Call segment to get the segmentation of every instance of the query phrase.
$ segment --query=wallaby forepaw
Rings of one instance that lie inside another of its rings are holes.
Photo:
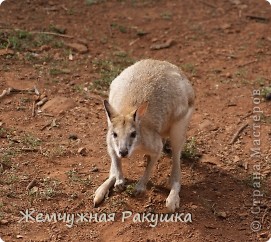
[[[114,185],[114,186],[116,190],[116,191],[120,192],[124,190],[125,190],[125,179],[124,178],[122,179],[116,180],[115,184]]]
[[[167,199],[166,200],[166,206],[170,213],[171,212],[175,212],[175,210],[179,208],[179,206],[180,200],[179,195],[169,195]]]

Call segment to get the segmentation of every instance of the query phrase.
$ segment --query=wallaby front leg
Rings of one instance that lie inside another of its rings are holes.
[[[95,192],[94,197],[94,206],[95,206],[102,202],[102,201],[109,192],[109,189],[114,185],[117,190],[119,191],[124,189],[125,181],[122,171],[121,162],[119,158],[116,155],[113,150],[109,150],[109,154],[111,158],[111,165],[110,169],[109,178],[101,185],[99,187]]]
[[[109,152],[111,159],[111,165],[109,177],[113,177],[116,179],[115,182],[114,186],[118,192],[124,190],[125,186],[125,181],[122,170],[122,166],[120,158],[119,159],[113,150],[110,150]]]

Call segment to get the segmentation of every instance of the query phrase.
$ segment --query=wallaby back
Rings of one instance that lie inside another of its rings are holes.
[[[149,127],[156,132],[163,136],[167,136],[171,123],[172,123],[180,119],[186,114],[189,107],[193,106],[194,102],[194,93],[192,87],[186,77],[179,69],[179,68],[165,61],[147,59],[138,62],[124,70],[118,77],[113,80],[110,87],[109,103],[119,114],[126,115],[130,113],[143,103],[147,101],[148,105],[147,111],[141,122],[141,126]]]

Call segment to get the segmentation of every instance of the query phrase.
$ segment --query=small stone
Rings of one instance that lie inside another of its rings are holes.
[[[87,155],[86,148],[85,147],[81,147],[78,149],[78,153],[83,156],[86,156]]]
[[[98,172],[100,170],[96,167],[95,167],[90,171],[93,172]]]
[[[70,53],[68,59],[71,61],[73,61],[74,57],[73,59],[73,55],[74,54]]]
[[[0,224],[3,225],[5,225],[9,223],[9,221],[4,219],[2,220],[0,220]]]
[[[39,98],[40,98],[40,100],[47,97],[48,96],[44,93],[42,93]]]
[[[216,229],[217,227],[215,225],[211,224],[207,224],[203,226],[205,226],[205,228],[210,229]]]
[[[37,186],[35,186],[30,189],[30,193],[33,194],[37,193],[39,189]]]
[[[197,209],[199,207],[197,205],[193,204],[191,206],[192,209]]]
[[[221,28],[225,30],[225,29],[229,29],[231,26],[231,24],[227,23],[224,24],[223,25],[222,23]]]
[[[48,45],[43,45],[40,47],[40,51],[46,51],[50,50],[51,47]]]
[[[233,160],[235,162],[239,162],[240,160],[239,156],[235,156]]]
[[[7,133],[4,129],[0,131],[0,138],[7,138]]]
[[[232,74],[228,72],[228,73],[225,74],[226,79],[227,78],[231,78],[232,76]]]
[[[24,237],[21,235],[17,235],[16,238],[18,239],[22,239]]]
[[[269,101],[271,100],[271,93],[267,93],[265,99]]]
[[[60,115],[62,111],[63,112],[64,112],[74,107],[75,106],[75,102],[71,99],[73,98],[68,98],[60,96],[57,96],[45,103],[41,109],[41,110],[49,113],[54,114]]]
[[[0,52],[0,56],[9,55],[13,55],[14,53],[14,51],[9,49],[8,49],[4,48],[6,49],[1,49]]]
[[[207,120],[205,120],[199,125],[199,129],[201,130],[210,131],[214,131],[218,129],[218,128],[212,121],[205,119]]]
[[[70,134],[68,138],[72,140],[77,140],[78,138],[79,137],[75,134]]]
[[[168,39],[165,43],[157,44],[155,44],[151,45],[150,49],[153,50],[158,50],[167,48],[171,47],[174,43],[174,40],[172,39]]]
[[[220,211],[221,212],[217,212],[217,216],[220,218],[224,218],[223,219],[227,218],[227,216],[226,212]]]
[[[87,45],[86,47],[84,44],[76,43],[70,43],[66,44],[66,45],[75,51],[81,54],[87,53],[88,51]]]
[[[268,233],[266,232],[262,232],[259,236],[262,238],[268,238]]]
[[[78,43],[82,44],[86,46],[88,45],[88,40],[83,38],[79,38],[81,39],[78,39]]]

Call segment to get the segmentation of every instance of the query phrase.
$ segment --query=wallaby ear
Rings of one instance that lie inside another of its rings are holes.
[[[104,100],[104,108],[105,108],[108,119],[111,121],[113,117],[117,116],[117,114],[113,107],[111,106],[107,100]]]
[[[143,103],[135,110],[133,115],[134,121],[139,121],[145,114],[147,110],[148,106],[148,102],[145,102]]]

